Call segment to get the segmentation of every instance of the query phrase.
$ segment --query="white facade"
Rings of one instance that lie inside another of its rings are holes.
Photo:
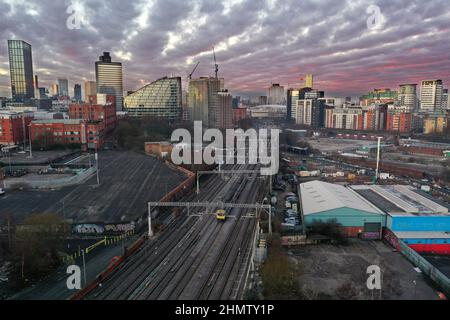
[[[416,110],[418,105],[416,84],[403,84],[405,85],[400,85],[400,88],[398,96],[398,105],[408,107],[413,110]]]
[[[442,104],[443,89],[443,85],[442,80],[423,80],[421,86],[421,104],[420,109],[421,111],[430,112],[441,110]]]

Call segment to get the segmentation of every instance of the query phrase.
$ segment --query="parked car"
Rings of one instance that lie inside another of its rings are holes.
[[[0,190],[0,196],[4,195],[6,193],[1,187]]]

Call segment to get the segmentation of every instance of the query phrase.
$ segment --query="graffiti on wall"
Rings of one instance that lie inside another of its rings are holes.
[[[125,223],[110,223],[106,224],[100,223],[86,223],[74,224],[72,227],[72,232],[76,234],[91,234],[95,235],[112,234],[120,234],[131,231],[134,231],[136,226],[134,222],[127,222]]]

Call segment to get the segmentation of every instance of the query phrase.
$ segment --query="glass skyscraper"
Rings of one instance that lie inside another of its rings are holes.
[[[121,111],[123,108],[123,85],[122,64],[119,62],[112,62],[111,57],[109,52],[104,52],[103,56],[100,56],[98,61],[95,63],[95,67],[97,88],[97,93],[100,93],[110,95],[114,95],[116,98],[116,110]]]
[[[63,78],[60,78],[59,80],[58,78],[59,96],[69,96],[69,91],[68,80]]]
[[[13,100],[19,102],[23,102],[34,97],[33,76],[32,53],[32,46],[23,40],[8,40],[8,47],[10,70],[12,96]]]
[[[142,117],[149,116],[163,118],[171,120],[181,119],[182,103],[181,77],[173,77],[171,78],[165,77],[155,81],[132,93],[125,97],[124,102],[124,108],[130,117]]]

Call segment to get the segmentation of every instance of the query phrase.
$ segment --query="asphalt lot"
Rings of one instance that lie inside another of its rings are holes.
[[[165,194],[174,188],[186,178],[182,173],[171,169],[161,162],[148,156],[133,152],[106,151],[99,153],[99,167],[100,185],[97,184],[95,175],[83,184],[73,187],[66,187],[58,190],[40,191],[8,191],[6,195],[0,198],[0,212],[10,213],[14,215],[16,222],[20,222],[25,216],[35,213],[55,213],[78,222],[113,222],[128,221],[139,217],[147,211],[147,201],[157,201]]]
[[[372,291],[368,290],[366,284],[368,278],[367,267],[378,264],[382,273],[382,300],[389,300],[434,300],[439,299],[436,290],[430,287],[424,276],[413,269],[413,265],[398,252],[394,252],[381,242],[369,242],[358,240],[352,240],[350,245],[330,245],[326,244],[306,246],[291,250],[291,257],[298,261],[303,267],[303,275],[300,280],[302,286],[333,299],[337,298],[337,289],[350,282],[356,295],[351,299],[360,299],[364,300],[379,299],[380,291],[376,289],[372,297]],[[416,280],[416,286],[413,285]]]

